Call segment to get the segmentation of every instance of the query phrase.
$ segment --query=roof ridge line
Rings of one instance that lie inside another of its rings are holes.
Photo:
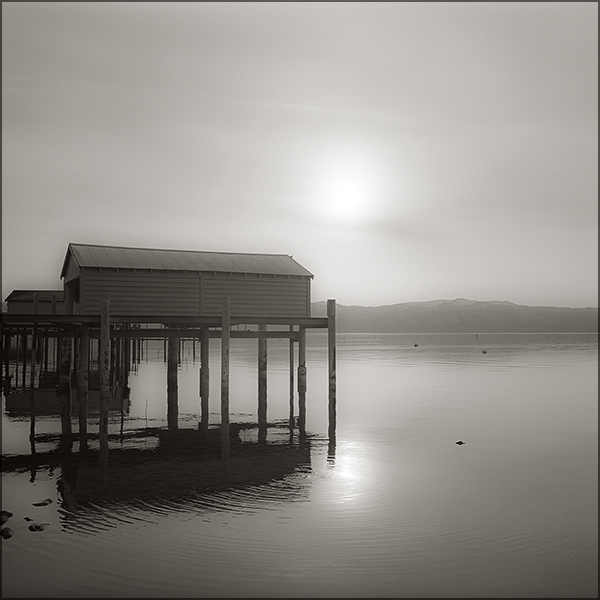
[[[293,258],[291,255],[283,253],[251,252],[222,251],[204,250],[177,249],[169,248],[153,248],[134,246],[111,245],[101,244],[94,244],[73,242],[69,242],[69,246],[81,246],[101,248],[150,251],[165,252],[174,252],[216,254],[223,254],[230,255],[234,254],[239,255],[272,256],[286,256]]]

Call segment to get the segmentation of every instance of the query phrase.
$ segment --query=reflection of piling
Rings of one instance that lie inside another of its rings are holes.
[[[335,439],[330,438],[329,441],[328,445],[327,460],[329,466],[335,466],[336,446],[336,444]]]
[[[99,427],[100,449],[100,463],[107,461],[108,451],[108,430],[110,369],[111,365],[110,338],[110,300],[108,294],[104,294],[102,301],[100,331],[100,354],[99,358],[100,368],[100,406]]]
[[[267,438],[267,338],[259,336],[258,341],[258,439],[259,443],[265,443]],[[263,332],[267,330],[267,324],[259,324],[258,330]]]
[[[336,428],[336,325],[335,321],[336,313],[336,307],[335,300],[329,299],[327,303],[328,331],[328,377],[329,381],[328,392],[328,406],[329,424],[328,428],[329,440],[335,442]]]
[[[168,337],[167,350],[168,355],[167,360],[167,423],[169,431],[178,429],[178,372],[179,350],[179,337],[172,335]]]
[[[223,300],[221,341],[222,339],[221,360],[221,454],[223,459],[227,460],[229,457],[229,377],[230,331],[230,299],[226,296]]]

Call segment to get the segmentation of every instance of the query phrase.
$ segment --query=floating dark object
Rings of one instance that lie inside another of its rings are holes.
[[[28,529],[33,532],[42,531],[50,524],[48,523],[33,523],[29,525]]]
[[[482,350],[483,355],[484,354],[487,354],[487,350]]]
[[[0,530],[0,533],[4,539],[8,539],[14,535],[14,531],[9,527],[5,527]]]
[[[463,440],[459,440],[455,442],[455,444],[460,445],[462,445],[466,443],[467,442],[461,441]]]
[[[418,347],[418,344],[416,343],[415,342],[414,347]]]
[[[45,506],[50,504],[53,502],[52,499],[48,498],[45,499],[39,502],[33,503],[33,506]]]
[[[13,516],[13,513],[10,512],[5,510],[2,510],[1,515],[1,524],[4,524],[9,518]]]

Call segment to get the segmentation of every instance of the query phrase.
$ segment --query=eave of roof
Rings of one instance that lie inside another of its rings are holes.
[[[35,293],[38,295],[38,301],[43,302],[51,302],[54,298],[58,301],[64,301],[64,290],[14,290],[6,297],[5,302],[33,302]]]

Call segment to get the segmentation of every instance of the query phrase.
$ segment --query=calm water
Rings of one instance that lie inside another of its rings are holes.
[[[13,537],[2,541],[2,597],[403,597],[596,598],[598,594],[598,334],[471,334],[338,334],[338,418],[335,456],[328,455],[326,335],[313,334],[308,337],[307,429],[313,433],[309,460],[288,475],[253,486],[210,493],[188,493],[165,500],[97,498],[74,510],[60,468],[2,473],[2,508],[12,512]],[[166,372],[160,343],[148,349],[145,360],[130,381],[132,405],[123,425],[126,430],[166,424]],[[256,342],[232,340],[231,421],[253,421],[256,417]],[[289,381],[287,341],[269,340],[269,420],[287,418]],[[195,428],[198,418],[198,366],[187,346],[180,372],[180,428]],[[3,454],[29,452],[27,418],[6,414],[3,401]],[[211,419],[218,424],[220,407],[218,341],[212,342]],[[59,416],[38,417],[37,433],[58,432]],[[48,524],[43,532],[30,532],[25,516]],[[119,413],[111,415],[111,432],[121,428]],[[32,503],[50,497],[52,504],[36,508]],[[286,430],[269,430],[269,442]],[[97,423],[90,418],[90,431],[97,432]],[[141,438],[135,443],[152,445],[152,440]],[[51,446],[40,442],[38,452]]]

